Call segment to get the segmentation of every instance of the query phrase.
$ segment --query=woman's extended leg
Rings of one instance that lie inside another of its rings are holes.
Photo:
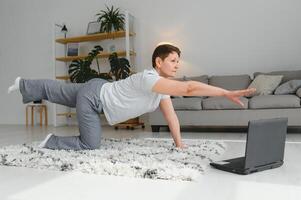
[[[76,105],[76,100],[77,94],[79,90],[83,85],[84,84],[72,83],[63,83],[59,81],[55,80],[41,79],[32,80],[28,79],[20,79],[19,88],[21,93],[23,97],[23,103],[28,103],[32,101],[41,100],[43,99],[55,103],[71,107],[75,107]]]
[[[46,148],[55,149],[71,149],[75,150],[90,149],[94,149],[99,148],[101,139],[101,127],[100,116],[99,114],[102,110],[102,105],[99,96],[101,87],[106,81],[99,79],[93,79],[86,83],[79,91],[77,97],[76,108],[76,112],[78,121],[80,136],[64,137],[56,136],[52,135],[48,140],[45,145]]]

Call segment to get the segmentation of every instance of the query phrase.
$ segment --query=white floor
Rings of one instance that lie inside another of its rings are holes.
[[[288,134],[287,139],[285,155],[285,163],[282,167],[245,176],[228,173],[220,171],[210,168],[206,174],[199,177],[198,181],[194,182],[180,182],[156,180],[143,179],[85,174],[69,172],[70,173],[62,172],[10,167],[0,167],[0,200],[24,199],[28,200],[55,199],[74,200],[81,199],[129,199],[133,200],[137,199],[162,199],[166,200],[177,199],[216,199],[221,200],[225,199],[230,200],[277,199],[296,200],[301,198],[301,158],[299,154],[301,151],[301,133],[297,134]],[[41,140],[46,136],[49,131],[61,135],[71,135],[78,132],[76,127],[63,127],[57,128],[51,127],[47,128],[18,126],[0,125],[0,146]],[[193,138],[220,140],[226,141],[228,148],[224,158],[230,158],[236,156],[240,156],[244,154],[244,149],[245,133],[211,133],[183,132],[183,137],[187,139],[195,139]],[[153,135],[149,129],[144,130],[138,129],[133,131],[121,130],[116,131],[109,127],[103,127],[104,137],[114,138],[133,137],[139,138],[152,137],[160,137],[165,138],[170,136],[167,132],[163,132],[158,135]]]

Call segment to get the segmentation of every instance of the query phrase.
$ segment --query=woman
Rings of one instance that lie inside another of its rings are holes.
[[[109,124],[113,125],[155,110],[159,106],[164,116],[167,121],[176,147],[182,148],[186,146],[182,143],[179,122],[175,112],[169,95],[178,96],[223,96],[237,104],[244,106],[238,97],[242,96],[246,96],[254,92],[256,89],[251,89],[231,91],[194,81],[186,81],[186,82],[171,80],[170,78],[175,77],[177,71],[179,67],[180,50],[175,46],[167,44],[157,46],[152,55],[152,61],[153,69],[134,74],[123,80],[112,82],[108,82],[102,79],[93,79],[83,84],[63,83],[53,80],[29,80],[18,77],[15,82],[8,90],[9,93],[15,90],[19,90],[23,98],[23,103],[28,103],[32,101],[43,99],[55,103],[65,105],[71,107],[76,107],[80,136],[62,137],[49,134],[40,145],[40,147],[52,149],[71,149],[75,150],[99,148],[101,140],[101,125],[99,115],[102,109]]]

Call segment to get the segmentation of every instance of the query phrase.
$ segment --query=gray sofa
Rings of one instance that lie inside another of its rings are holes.
[[[211,85],[231,90],[247,89],[257,76],[261,75],[274,76],[280,75],[282,76],[279,83],[275,89],[269,93],[258,95],[251,97],[240,97],[245,106],[242,108],[223,97],[172,97],[172,101],[180,123],[181,127],[191,126],[194,127],[246,127],[249,120],[280,117],[288,117],[288,126],[293,127],[301,127],[301,108],[300,104],[301,90],[301,70],[295,71],[277,71],[266,73],[257,72],[253,74],[253,81],[249,75],[217,76],[213,76],[209,77],[205,75],[193,77],[184,77],[178,80],[184,81],[193,80],[202,82]],[[166,121],[159,109],[149,114],[150,124],[153,132],[158,132],[161,127],[166,127],[167,125]],[[264,86],[269,85],[263,82]]]

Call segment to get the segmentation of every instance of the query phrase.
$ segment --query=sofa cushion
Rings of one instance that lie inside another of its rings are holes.
[[[257,90],[252,94],[248,96],[264,95],[268,95],[273,93],[280,83],[283,76],[281,75],[263,75],[261,74],[256,77],[249,86],[248,88],[254,88]]]
[[[278,95],[289,94],[295,94],[299,87],[300,89],[301,85],[301,80],[291,80],[289,81],[288,81],[284,83],[277,87],[274,93],[274,94]]]
[[[244,107],[242,107],[236,104],[228,99],[224,97],[210,97],[202,100],[202,105],[204,110],[211,110],[226,109],[230,110],[235,109],[247,109],[248,107],[248,99],[244,97],[240,97],[240,100],[244,103]]]
[[[173,98],[175,99],[171,99],[173,104],[174,109],[177,110],[202,110],[202,102],[201,104],[202,99],[200,98]]]
[[[181,81],[185,81],[184,78],[185,76],[181,77],[175,78],[171,78],[171,80]]]
[[[300,98],[295,95],[263,95],[261,96],[256,96],[252,97],[249,101],[249,109],[259,109],[278,108],[293,108],[300,107]]]
[[[231,76],[211,76],[209,79],[209,85],[219,87],[230,90],[235,90],[246,89],[249,85],[251,83],[251,79],[249,75],[235,75]]]
[[[178,98],[185,98],[182,96],[170,96],[171,99]]]
[[[203,83],[208,84],[208,76],[206,75],[200,75],[202,76],[198,76],[190,77],[184,76],[180,78],[174,78],[171,80],[184,81],[189,81],[189,80],[202,82]],[[171,96],[171,98],[204,98],[204,96]]]
[[[185,76],[183,78],[184,81],[191,81],[189,80],[194,81],[198,81],[203,83],[208,84],[208,76],[206,75],[202,75],[200,76],[189,77]]]
[[[259,75],[261,74],[270,75],[283,75],[283,77],[281,83],[281,84],[290,80],[299,79],[301,79],[301,70],[295,70],[293,71],[274,71],[266,73],[264,72],[256,72],[252,75],[254,75],[254,78]]]
[[[198,76],[190,77],[184,76],[183,79],[185,81],[198,81],[203,83],[208,84],[208,76],[206,75],[200,75],[202,76]],[[204,96],[182,96],[185,98],[207,98]]]
[[[296,91],[296,95],[301,98],[301,88],[300,88]]]

